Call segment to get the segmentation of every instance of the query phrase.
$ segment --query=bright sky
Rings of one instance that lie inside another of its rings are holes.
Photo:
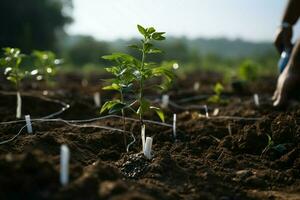
[[[240,38],[255,41],[272,41],[276,27],[280,24],[280,20],[287,1],[281,0],[73,0],[74,8],[73,13],[74,23],[67,28],[67,32],[71,34],[86,34],[91,35],[100,40],[111,40],[121,38],[130,38],[138,36],[136,28],[136,24],[148,26],[155,26],[157,30],[167,32],[167,36],[185,36],[193,38],[198,37],[207,37],[211,38],[216,37]],[[300,32],[300,26],[296,26],[296,35]]]

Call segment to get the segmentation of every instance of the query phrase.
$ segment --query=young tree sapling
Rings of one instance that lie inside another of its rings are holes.
[[[140,52],[140,58],[138,59],[130,55],[122,53],[114,53],[111,55],[104,56],[101,58],[114,62],[115,65],[105,69],[114,75],[114,78],[110,80],[110,85],[103,88],[105,90],[115,90],[120,94],[120,98],[105,103],[101,109],[101,113],[108,110],[109,114],[120,110],[122,112],[124,127],[125,129],[125,123],[124,110],[129,109],[138,115],[141,125],[143,125],[143,115],[150,110],[155,111],[161,120],[164,121],[164,114],[160,108],[151,105],[150,101],[146,99],[144,93],[147,88],[155,88],[165,90],[172,81],[174,77],[174,74],[172,70],[173,63],[165,63],[161,65],[147,60],[147,56],[150,54],[155,54],[163,52],[153,46],[152,41],[160,41],[165,39],[164,32],[157,32],[154,27],[147,28],[137,25],[138,30],[143,37],[140,44],[136,44],[128,46]],[[159,84],[147,85],[147,81],[156,77],[160,78],[164,78],[165,81]],[[132,92],[135,95],[135,99],[128,102],[124,100],[124,95]]]
[[[31,70],[31,75],[35,75],[37,80],[43,80],[45,81],[47,85],[53,85],[53,83],[51,79],[57,72],[57,66],[61,64],[62,62],[62,60],[61,59],[57,59],[55,54],[53,52],[49,51],[40,51],[36,50],[34,51],[33,51],[32,55],[34,59],[34,63],[36,70],[35,68],[32,72]]]
[[[4,50],[4,54],[3,58],[0,59],[0,66],[5,67],[4,74],[8,80],[14,84],[17,94],[17,103],[16,114],[16,118],[21,118],[22,101],[21,96],[21,82],[27,73],[27,72],[21,69],[20,65],[24,56],[19,49],[15,48],[9,48],[9,47],[2,49]]]

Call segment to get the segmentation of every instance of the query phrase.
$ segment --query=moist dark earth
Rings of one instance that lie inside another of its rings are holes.
[[[64,106],[48,99],[64,101],[71,107],[53,118],[68,120],[81,120],[99,118],[92,121],[79,122],[48,119],[33,121],[33,134],[28,134],[25,127],[13,140],[0,145],[0,199],[114,199],[148,200],[155,199],[170,200],[181,199],[236,200],[269,199],[300,200],[300,105],[296,100],[283,109],[273,109],[271,98],[276,82],[275,77],[263,77],[243,88],[224,83],[225,88],[221,103],[208,103],[207,99],[213,94],[213,85],[218,81],[222,81],[222,76],[215,73],[199,72],[179,77],[172,87],[166,94],[170,95],[170,104],[165,110],[167,124],[172,124],[173,113],[177,113],[177,138],[173,137],[172,127],[156,124],[146,121],[146,135],[153,137],[153,159],[147,160],[141,153],[140,125],[138,121],[126,119],[126,136],[127,144],[133,141],[132,133],[136,140],[126,153],[123,133],[117,130],[104,129],[103,126],[118,129],[123,129],[122,119],[115,116],[102,119],[99,110],[94,104],[93,95],[95,91],[100,91],[102,103],[114,97],[115,94],[100,90],[102,74],[85,77],[77,74],[64,74],[57,76],[57,85],[49,89],[45,84],[27,80],[23,86],[23,114],[30,114],[32,119],[38,119],[60,110]],[[13,138],[25,124],[26,122],[2,123],[15,120],[16,97],[13,92],[13,87],[1,77],[0,83],[0,143]],[[59,181],[60,149],[61,144],[67,144],[71,151],[70,168],[70,183],[62,187]],[[155,104],[159,104],[162,95],[151,92],[146,94]],[[261,106],[256,106],[253,101],[253,93],[259,94]],[[154,114],[147,114],[144,118],[154,121],[160,121]],[[193,90],[194,82],[200,82],[199,90]],[[209,115],[207,118],[203,105],[207,105]],[[128,114],[132,119],[136,116]]]

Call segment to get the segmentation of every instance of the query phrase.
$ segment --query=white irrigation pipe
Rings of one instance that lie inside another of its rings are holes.
[[[67,121],[68,120],[56,119],[35,119],[30,121],[32,121],[38,122],[36,121],[45,122],[62,122],[70,126],[82,128],[97,128],[109,130],[113,131],[124,132],[122,129],[113,128],[105,126],[89,125],[85,125],[87,124],[81,125],[73,124]],[[0,145],[5,144],[12,141],[19,136],[25,127],[27,127],[27,124],[20,129],[18,133],[11,138],[7,140],[0,142]],[[125,131],[127,133],[131,133],[132,132]]]
[[[19,136],[25,127],[27,127],[27,125],[23,125],[25,126],[22,126],[18,133],[11,138],[0,142],[0,145],[7,143],[12,141]]]
[[[70,108],[70,105],[62,101],[54,99],[51,99],[43,96],[39,96],[33,95],[29,93],[22,93],[22,96],[28,96],[37,98],[50,102],[56,103],[62,105],[63,107],[58,111],[49,115],[47,115],[43,117],[40,118],[45,119],[46,119],[54,117],[58,115],[59,115],[65,111]],[[16,118],[21,118],[21,106],[22,102],[21,97],[19,92],[17,92],[17,107]],[[1,122],[0,124],[8,124],[13,123],[24,122],[24,120],[14,120],[16,121],[5,122]],[[5,95],[16,95],[15,92],[12,92],[0,91],[0,94]]]
[[[85,123],[110,118],[119,118],[121,119],[123,117],[116,115],[108,115],[106,116],[83,120],[73,120],[53,119],[47,119],[43,118],[37,119],[31,119],[31,122],[62,122],[70,126],[72,126],[82,128],[97,128],[109,130],[113,131],[124,132],[123,130],[115,128],[107,127],[107,126],[87,125],[83,125],[71,124],[74,123]],[[1,142],[0,141],[0,145],[5,144],[12,141],[20,135],[22,131],[28,125],[24,125],[21,129],[16,135],[9,139]],[[144,123],[148,123],[162,126],[171,127],[173,126],[170,124],[163,123],[150,120],[143,120]],[[25,120],[14,120],[16,121],[2,122],[1,121],[0,125],[3,125],[17,123],[22,123],[27,121]],[[129,144],[127,146],[127,151],[131,145],[136,141],[134,136],[131,132],[125,131],[126,133],[130,133],[133,137],[133,141]],[[125,120],[138,122],[139,120],[138,119],[130,118],[125,118],[127,119]]]
[[[207,114],[206,117],[207,119],[226,119],[237,120],[254,121],[264,119],[261,117],[246,117],[230,116],[211,116],[208,118],[207,118]],[[204,109],[206,113],[205,105],[203,106],[204,105],[199,105],[183,106],[179,105],[171,101],[170,100],[169,104],[176,108],[183,110],[198,109]]]
[[[71,126],[86,128],[92,127],[94,128],[98,128],[111,130],[113,131],[124,132],[123,130],[104,126],[88,125],[90,126],[85,125],[81,125],[71,124],[74,123],[82,123],[95,121],[103,119],[112,118],[122,118],[121,116],[115,115],[110,115],[102,117],[101,117],[84,120],[73,120],[53,119],[31,119],[31,122],[39,121],[46,122],[53,122],[51,121],[59,122],[63,122]],[[218,116],[214,117],[206,118],[211,120],[218,119],[237,120],[254,121],[264,119],[262,118],[249,118],[230,116]],[[15,136],[7,140],[0,142],[0,145],[3,144],[13,141],[15,138],[19,136],[22,131],[28,125],[24,125]],[[165,123],[158,122],[149,120],[143,120],[143,122],[159,125],[169,127],[173,127],[173,125]],[[14,120],[16,121],[2,122],[1,121],[0,125],[3,125],[17,123],[25,122],[25,120]],[[139,121],[138,119],[130,118],[126,118],[126,120],[129,120],[137,122]],[[135,143],[135,138],[134,141]]]

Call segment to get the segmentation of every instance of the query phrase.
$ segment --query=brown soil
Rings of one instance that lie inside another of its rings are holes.
[[[300,199],[300,104],[294,104],[283,110],[273,110],[270,98],[274,87],[275,79],[265,78],[247,88],[247,92],[237,94],[227,86],[223,98],[227,103],[217,104],[208,104],[210,117],[203,116],[205,110],[200,106],[207,103],[206,98],[212,94],[212,85],[222,77],[212,74],[204,75],[190,76],[177,82],[169,93],[172,101],[182,106],[171,105],[165,111],[167,115],[167,123],[172,124],[172,113],[177,112],[177,127],[178,131],[176,141],[172,135],[172,128],[153,124],[146,123],[146,135],[154,137],[153,160],[148,160],[141,154],[140,129],[138,123],[127,120],[125,130],[132,130],[137,140],[126,153],[123,139],[123,133],[99,128],[95,126],[106,126],[122,129],[122,120],[118,118],[109,118],[86,123],[76,123],[87,127],[71,126],[62,121],[33,121],[34,134],[28,134],[25,128],[13,141],[0,145],[0,199],[114,199],[148,200],[155,199],[210,199],[230,200],[265,199],[286,199],[293,200]],[[99,117],[99,108],[95,107],[92,94],[100,88],[93,77],[82,86],[80,76],[68,75],[60,81],[56,88],[49,91],[47,98],[60,100],[70,104],[70,108],[57,117],[64,119],[87,119]],[[32,118],[38,118],[56,112],[63,106],[40,98],[43,88],[27,82],[23,99],[23,114],[30,114]],[[67,144],[71,152],[70,183],[63,188],[59,182],[60,144]],[[0,98],[0,122],[15,120],[15,95],[1,93]],[[0,124],[0,142],[12,138],[24,126],[24,122],[9,124]],[[260,95],[260,108],[254,105],[252,95],[254,91]],[[115,94],[102,92],[102,101],[109,99]],[[195,80],[201,83],[199,91],[192,91]],[[1,81],[1,90],[9,90],[8,83]],[[272,139],[273,145],[268,148],[268,134]],[[218,116],[211,116],[215,108],[219,108]],[[147,119],[158,120],[157,116],[147,115]],[[186,98],[199,96],[199,98],[187,102]],[[131,135],[126,135],[127,142],[133,141]],[[151,94],[153,101],[159,97]],[[219,116],[229,116],[238,118],[223,118]],[[260,118],[255,120],[248,118]]]

